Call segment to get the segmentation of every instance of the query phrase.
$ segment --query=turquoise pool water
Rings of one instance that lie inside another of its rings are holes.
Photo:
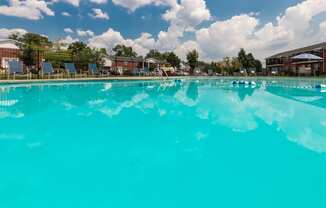
[[[256,87],[231,86],[230,80],[212,79],[210,80],[188,80],[178,83],[171,81],[100,82],[5,85],[0,86],[0,208],[7,208],[125,208],[129,207],[149,208],[248,207],[252,208],[271,207],[303,207],[326,208],[326,92],[314,90],[309,82],[275,82],[258,80]]]

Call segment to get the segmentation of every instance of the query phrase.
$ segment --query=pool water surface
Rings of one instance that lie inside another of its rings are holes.
[[[142,208],[207,207],[260,207],[303,207],[326,208],[326,94],[308,84],[302,83],[288,85],[258,80],[256,86],[241,86],[231,84],[230,80],[216,79],[207,80],[86,82],[0,85],[0,208],[105,208],[110,207],[117,208],[138,207]]]

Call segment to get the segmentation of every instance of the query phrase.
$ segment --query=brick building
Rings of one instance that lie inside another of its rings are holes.
[[[8,61],[13,60],[18,60],[19,53],[20,51],[18,47],[17,48],[16,43],[14,40],[6,39],[0,39],[0,68],[5,69],[9,68],[8,67]]]
[[[112,56],[111,58],[110,56],[111,64],[111,69],[117,70],[123,72],[131,72],[136,69],[140,69],[143,68],[143,60],[142,58],[122,57],[118,57]]]
[[[266,68],[268,73],[276,73],[292,75],[303,74],[309,75],[320,74],[326,74],[326,66],[325,62],[326,58],[326,41],[325,43],[321,43],[301,48],[280,53],[266,58]],[[294,59],[294,57],[302,54],[308,54],[312,56],[316,56],[320,59]]]

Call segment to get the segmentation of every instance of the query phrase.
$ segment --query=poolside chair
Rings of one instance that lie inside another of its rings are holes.
[[[44,75],[48,75],[48,77],[55,76],[59,77],[64,75],[62,73],[58,74],[55,74],[52,64],[48,62],[42,62],[41,65],[41,75],[43,80],[44,76]]]
[[[12,60],[8,62],[8,80],[11,74],[12,76],[13,74],[13,79],[14,79],[19,76],[20,77],[26,77],[27,79],[30,78],[31,80],[31,73],[24,73],[23,66],[23,65],[22,61]]]
[[[247,69],[241,68],[240,71],[241,76],[242,75],[246,75],[247,73]]]
[[[92,63],[88,64],[88,70],[90,74],[94,76],[95,75],[102,75],[98,69],[96,64],[95,63]]]
[[[65,69],[68,74],[68,75],[76,77],[78,76],[80,77],[84,76],[82,74],[78,74],[74,63],[64,63],[64,65]]]
[[[140,70],[140,75],[143,76],[149,76],[150,72],[148,67],[146,67]]]
[[[132,71],[132,75],[135,76],[139,76],[140,74],[140,70],[136,68],[135,67]]]

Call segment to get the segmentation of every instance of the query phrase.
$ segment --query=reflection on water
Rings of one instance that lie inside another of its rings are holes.
[[[26,87],[2,87],[0,93],[0,123],[3,127],[1,137],[6,138],[16,134],[15,127],[26,125],[29,130],[21,130],[18,134],[39,130],[40,126],[46,129],[50,133],[61,126],[70,125],[79,117],[95,118],[102,123],[110,121],[109,119],[123,120],[126,124],[141,122],[147,118],[157,123],[168,122],[163,124],[165,131],[176,132],[176,126],[190,126],[197,130],[191,134],[199,141],[217,136],[219,131],[228,131],[233,135],[242,135],[243,138],[255,136],[269,137],[260,132],[272,131],[280,135],[284,134],[288,140],[292,141],[310,150],[318,152],[326,152],[326,94],[310,89],[284,88],[259,84],[255,87],[233,86],[227,81],[215,80],[201,80],[199,81],[185,81],[181,83],[172,81],[152,82],[148,81],[144,82],[81,83],[77,84],[38,85]],[[208,134],[209,129],[216,129],[217,133]],[[143,125],[140,130],[145,132],[147,127]],[[39,141],[28,143],[31,144],[39,144]],[[87,123],[91,129],[93,123]],[[159,129],[163,127],[153,127]],[[25,123],[33,121],[34,123]]]

